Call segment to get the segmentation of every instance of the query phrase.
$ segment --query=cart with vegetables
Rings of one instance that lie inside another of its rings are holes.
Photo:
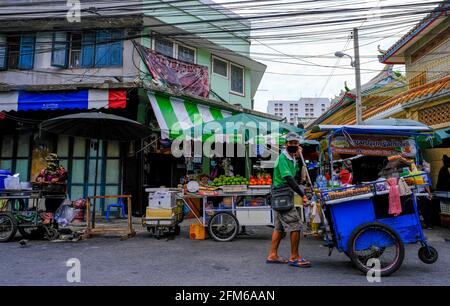
[[[217,241],[222,242],[232,241],[240,232],[241,227],[246,226],[273,226],[273,213],[270,206],[271,182],[271,178],[267,173],[264,176],[254,177],[247,179],[240,176],[230,177],[222,176],[212,181],[209,187],[193,186],[188,186],[179,196],[189,208],[188,199],[200,199],[202,207],[202,215],[197,217],[198,221],[208,232],[210,237]]]
[[[360,271],[364,273],[371,271],[378,271],[381,276],[387,276],[398,270],[402,264],[405,254],[405,244],[420,244],[418,255],[421,261],[428,264],[434,263],[438,257],[437,251],[428,244],[423,232],[417,206],[417,198],[431,182],[429,176],[424,172],[417,171],[403,176],[403,180],[407,183],[409,190],[405,195],[400,197],[401,207],[397,207],[398,211],[394,213],[390,193],[394,187],[383,178],[376,181],[338,187],[335,182],[329,181],[327,186],[319,186],[318,193],[320,197],[326,231],[325,238],[330,249],[330,256],[333,248],[346,254]],[[432,130],[427,127],[419,126],[399,126],[395,127],[365,126],[316,126],[308,136],[313,139],[319,137],[328,142],[325,152],[328,156],[329,169],[333,169],[333,157],[336,152],[343,152],[363,155],[372,154],[374,149],[367,146],[373,138],[382,134],[385,140],[391,137],[398,137],[399,143],[405,143],[410,147],[406,148],[396,147],[400,152],[398,158],[405,156],[411,157],[414,165],[420,163],[420,150],[416,140],[425,137],[432,135]],[[390,144],[387,140],[373,145],[381,145],[383,149],[380,154],[388,153]],[[388,179],[393,178],[399,181],[399,175],[389,171]],[[366,141],[362,142],[357,141],[359,135],[363,135]],[[336,146],[335,139],[340,139],[340,145]]]

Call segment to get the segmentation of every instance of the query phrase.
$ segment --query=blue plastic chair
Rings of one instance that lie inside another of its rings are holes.
[[[107,205],[106,216],[106,220],[109,221],[109,215],[111,211],[111,208],[118,208],[119,216],[120,218],[120,214],[124,219],[126,217],[125,208],[122,198],[119,198],[118,203],[109,204]]]

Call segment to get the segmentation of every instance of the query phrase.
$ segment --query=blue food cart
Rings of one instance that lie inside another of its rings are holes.
[[[391,202],[390,197],[391,188],[383,178],[368,182],[361,182],[344,186],[338,186],[332,177],[326,186],[322,185],[317,189],[319,196],[324,219],[325,231],[325,239],[330,249],[330,255],[334,248],[346,254],[360,271],[364,273],[376,270],[382,276],[390,275],[399,269],[402,264],[405,254],[405,244],[420,244],[418,255],[421,261],[428,264],[434,263],[438,258],[438,252],[428,244],[423,232],[417,204],[418,197],[428,196],[427,190],[431,182],[429,176],[424,172],[417,171],[407,175],[399,176],[394,173],[390,173],[386,176],[397,178],[401,177],[407,183],[409,190],[404,195],[400,196],[401,211],[393,215],[390,209]],[[335,156],[345,157],[338,162],[349,160],[371,155],[385,156],[387,161],[398,152],[397,158],[408,157],[415,165],[419,165],[421,161],[420,149],[416,142],[420,139],[425,139],[433,134],[432,130],[423,126],[315,126],[307,136],[309,139],[322,139],[322,165],[328,165],[321,168],[333,171],[336,161]]]

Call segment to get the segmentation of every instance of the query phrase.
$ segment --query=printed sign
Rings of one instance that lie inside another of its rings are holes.
[[[341,136],[337,136],[332,139],[330,145],[332,153],[337,154],[362,155],[377,156],[386,156],[401,155],[405,157],[415,157],[417,151],[414,139],[402,137],[389,137],[365,135],[352,135],[349,137]]]
[[[136,44],[145,63],[153,78],[157,81],[170,86],[174,89],[186,93],[206,98],[209,96],[209,78],[208,67],[189,63],[165,56],[145,47]]]

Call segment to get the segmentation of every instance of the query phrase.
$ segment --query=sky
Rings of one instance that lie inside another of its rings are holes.
[[[353,40],[348,40],[344,31],[340,34],[336,34],[336,39],[330,39],[329,35],[323,38],[317,37],[312,40],[303,36],[310,31],[322,31],[326,32],[348,29],[348,37],[353,26],[359,27],[360,36],[361,74],[362,84],[366,83],[383,69],[384,65],[377,61],[378,45],[385,50],[391,46],[414,26],[425,14],[406,17],[409,22],[397,22],[397,25],[380,29],[369,28],[373,25],[380,25],[391,20],[377,18],[379,12],[386,12],[386,7],[380,11],[380,7],[413,3],[417,3],[417,0],[398,1],[392,0],[379,1],[375,0],[361,2],[357,0],[340,0],[328,6],[340,8],[368,7],[373,9],[367,12],[367,20],[355,22],[352,26],[316,26],[300,30],[294,29],[280,30],[276,33],[292,33],[298,31],[298,36],[284,41],[264,39],[253,40],[251,50],[253,58],[267,65],[267,69],[255,98],[255,109],[260,111],[267,112],[267,100],[277,99],[296,100],[302,97],[321,97],[332,98],[343,90],[346,82],[351,89],[355,87],[354,69],[350,66],[351,60],[346,57],[339,59],[334,56],[334,52],[349,49],[345,52],[353,57]],[[299,10],[320,7],[320,4],[309,3],[307,4],[286,6],[285,11]],[[249,14],[263,14],[264,10],[253,12],[234,10],[243,17]],[[310,21],[311,16],[304,19],[297,17],[290,22],[299,22]],[[338,68],[324,67],[317,67],[309,63],[330,66],[339,66]],[[231,0],[215,0],[215,2],[224,3],[235,1]],[[270,31],[257,33],[261,35],[269,34]],[[394,68],[401,71],[403,67],[399,66]],[[272,55],[261,55],[261,53],[269,53]],[[305,64],[304,60],[310,62]],[[362,3],[357,6],[357,2]],[[310,58],[305,56],[314,56]]]

